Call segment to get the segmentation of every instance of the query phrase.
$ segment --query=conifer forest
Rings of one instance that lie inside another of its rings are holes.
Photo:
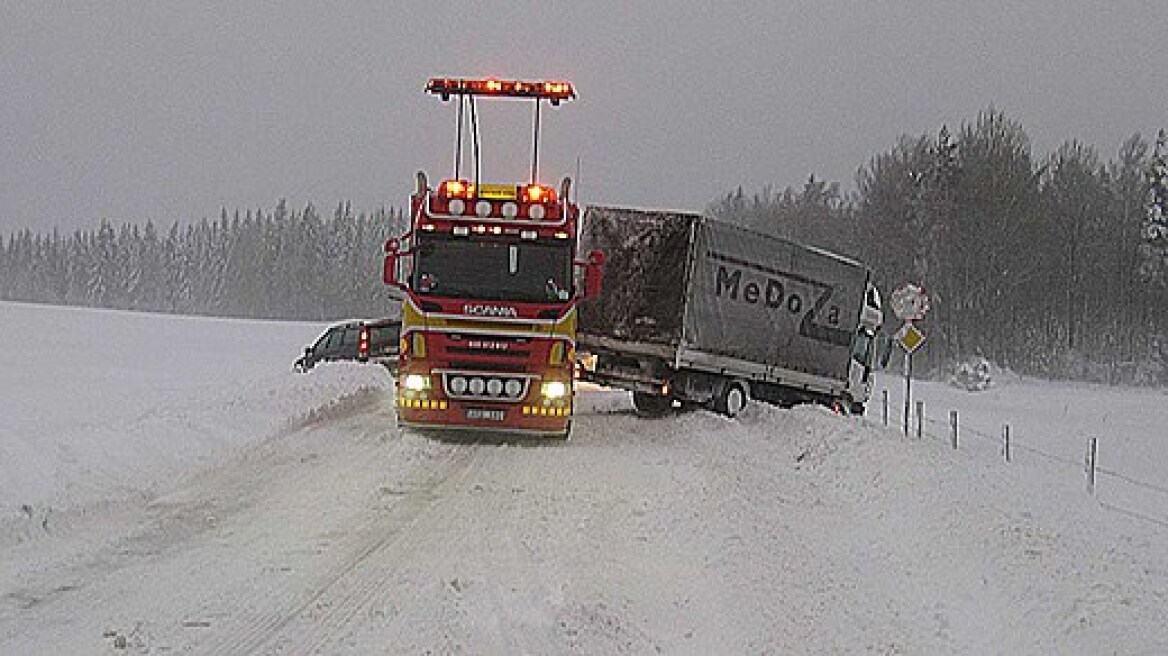
[[[976,355],[1019,373],[1112,383],[1168,384],[1168,148],[1163,131],[1151,139],[1135,133],[1112,154],[1072,139],[1048,154],[1036,154],[1022,125],[991,107],[964,124],[901,139],[857,169],[854,192],[812,176],[802,186],[731,191],[708,205],[710,215],[854,257],[871,266],[886,300],[893,290],[908,281],[925,287],[931,298],[931,312],[919,326],[929,338],[920,361],[935,373]],[[405,218],[398,208],[357,214],[346,202],[324,216],[312,206],[289,208],[283,200],[270,210],[223,210],[218,218],[129,224],[102,218],[96,228],[69,233],[22,230],[0,238],[0,299],[186,314],[320,321],[393,313],[393,304],[381,279],[382,244],[405,230]],[[885,333],[895,332],[901,322],[886,310]]]

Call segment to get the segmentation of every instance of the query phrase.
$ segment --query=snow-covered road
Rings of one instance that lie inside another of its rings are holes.
[[[268,420],[189,477],[150,485],[150,493],[111,505],[81,504],[50,519],[49,530],[9,533],[0,554],[0,654],[185,653],[215,654],[458,653],[490,654],[733,653],[1163,653],[1168,650],[1168,530],[1106,511],[1087,495],[1052,494],[1041,469],[1015,467],[814,408],[752,407],[737,421],[698,411],[654,421],[635,417],[625,394],[589,387],[581,390],[572,439],[566,443],[436,439],[395,428],[391,382],[374,368],[334,367],[303,377],[270,376],[264,366],[238,404],[220,412],[261,412],[250,399],[320,385],[280,421]],[[153,425],[148,436],[165,440],[168,433]],[[174,434],[184,436],[182,419],[172,420]],[[196,442],[206,449],[220,449],[221,441]],[[191,409],[165,415],[190,419]],[[195,322],[204,334],[216,324]]]

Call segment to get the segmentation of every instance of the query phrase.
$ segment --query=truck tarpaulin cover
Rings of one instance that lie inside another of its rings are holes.
[[[602,295],[580,307],[580,328],[582,332],[628,341],[656,344],[677,345],[681,338],[685,285],[692,229],[698,217],[691,215],[591,206],[586,209],[581,238],[581,252],[600,249],[606,255]]]
[[[601,302],[581,312],[581,331],[620,339],[673,344],[687,349],[836,378],[846,376],[852,336],[856,330],[869,273],[863,265],[829,253],[697,215],[589,207],[585,215],[583,240],[592,248],[604,250],[608,258]]]

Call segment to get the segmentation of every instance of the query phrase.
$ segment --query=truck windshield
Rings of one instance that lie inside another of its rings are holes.
[[[571,248],[569,243],[538,243],[509,241],[505,239],[454,237],[446,235],[424,234],[418,238],[412,287],[420,293],[441,297],[543,303],[567,302],[572,296],[572,276]]]

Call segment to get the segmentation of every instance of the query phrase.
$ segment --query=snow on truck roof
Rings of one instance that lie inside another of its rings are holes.
[[[662,210],[596,205],[589,205],[585,210],[585,222],[590,212],[598,212],[603,214],[616,215],[622,214],[633,215],[638,215],[645,218],[658,217],[666,220],[695,221],[700,223],[713,222],[730,229],[745,233],[757,235],[773,240],[778,240],[834,260],[849,266],[866,269],[870,268],[865,264],[852,258],[815,246],[799,242],[777,235],[750,228],[704,214],[689,211],[677,210]]]

